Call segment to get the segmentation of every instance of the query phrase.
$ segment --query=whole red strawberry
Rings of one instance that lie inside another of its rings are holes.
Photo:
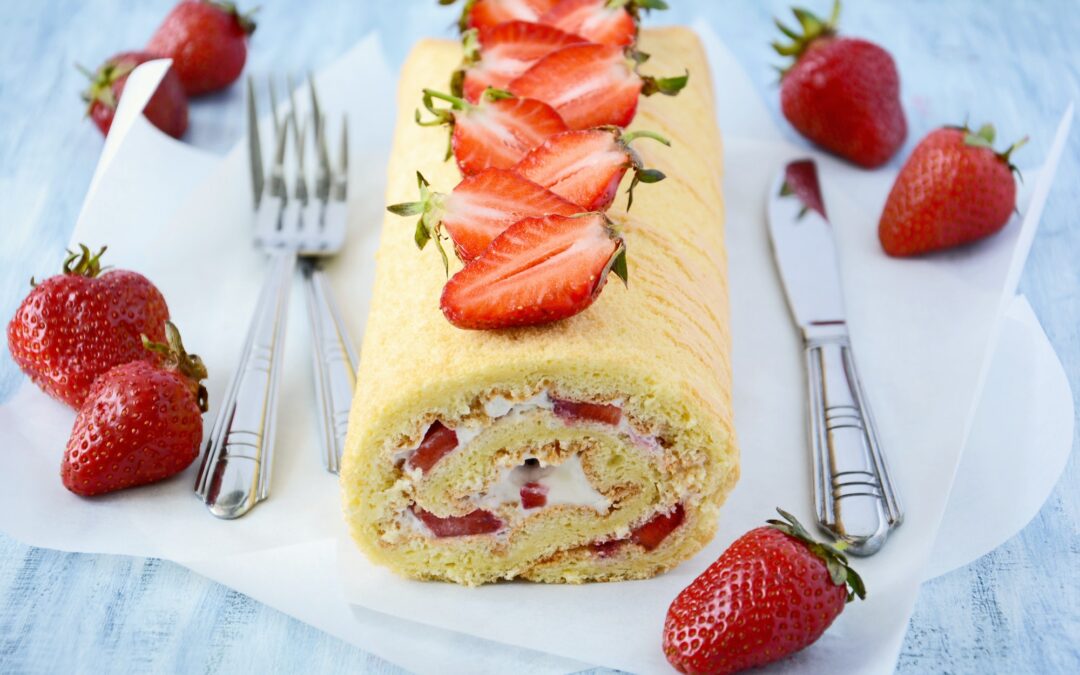
[[[862,579],[848,566],[846,557],[837,548],[814,541],[794,517],[778,508],[785,521],[769,520],[770,526],[754,529],[736,540],[711,566],[676,597],[668,611],[663,633],[663,647],[669,662],[681,672],[720,675],[768,664],[791,655],[817,640],[854,597],[866,598]]]
[[[899,174],[888,197],[879,225],[879,238],[886,253],[895,256],[909,256],[968,243],[995,233],[1005,226],[1016,206],[1016,185],[1009,156],[1027,140],[1022,140],[1001,153],[993,151],[994,126],[985,125],[977,133],[965,128],[946,127],[933,131],[918,144]]]
[[[804,32],[800,34],[777,21],[779,29],[794,42],[790,44],[773,43],[774,49],[783,56],[793,57],[795,61],[781,76],[781,103],[783,114],[800,133],[824,148],[858,165],[868,168],[878,167],[892,157],[904,142],[907,132],[906,120],[899,98],[899,76],[893,59],[884,49],[866,40],[836,36],[836,30],[840,2],[836,0],[830,20],[824,22],[803,8],[793,10]]]
[[[195,96],[225,88],[239,77],[245,64],[247,52],[246,38],[254,32],[255,24],[250,15],[241,14],[234,3],[203,0],[182,0],[168,15],[147,44],[147,51],[172,58],[181,82],[188,95]]]
[[[95,378],[118,365],[151,357],[142,345],[141,335],[145,334],[158,341],[165,338],[163,326],[169,315],[165,299],[155,286],[141,274],[124,270],[102,272],[100,258],[106,248],[93,255],[85,246],[80,246],[81,253],[71,253],[63,263],[63,273],[38,283],[20,305],[8,326],[8,345],[14,361],[43,391],[77,409],[82,404]]]
[[[118,365],[97,379],[78,413],[61,465],[61,477],[66,488],[82,496],[92,496],[161,480],[186,469],[198,455],[202,436],[202,413],[207,410],[207,392],[200,383],[208,374],[198,355],[187,355],[175,325],[165,322],[168,344],[153,343],[143,336],[145,349],[152,358]]]
[[[91,81],[91,86],[81,94],[88,105],[87,113],[104,135],[108,134],[119,101],[129,75],[140,64],[160,57],[144,52],[124,52],[111,57],[94,73],[84,71]],[[149,101],[143,111],[148,120],[165,133],[179,139],[186,131],[188,124],[188,99],[174,69],[170,69]]]

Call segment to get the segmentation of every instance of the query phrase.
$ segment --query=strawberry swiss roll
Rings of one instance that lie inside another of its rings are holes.
[[[647,63],[619,57],[620,97],[628,87],[641,90],[632,110],[618,111],[627,128],[602,127],[619,143],[640,128],[670,144],[641,142],[625,152],[608,192],[591,191],[590,172],[612,156],[610,147],[574,159],[579,184],[560,192],[572,179],[535,166],[548,155],[517,165],[503,152],[493,176],[552,196],[533,201],[506,187],[489,196],[521,205],[493,226],[487,201],[455,206],[464,229],[481,220],[492,230],[479,239],[435,222],[449,219],[450,198],[386,214],[341,475],[345,516],[356,543],[371,560],[409,577],[474,585],[510,579],[571,583],[646,578],[669,569],[698,552],[714,536],[721,506],[739,476],[739,463],[732,422],[731,373],[720,142],[705,56],[695,35],[685,28],[641,30],[636,48],[651,55]],[[387,204],[401,205],[417,198],[417,172],[423,176],[423,191],[453,196],[457,185],[482,184],[446,157],[447,129],[417,123],[422,91],[445,91],[462,53],[458,42],[427,40],[417,45],[402,68],[396,131],[388,171]],[[651,73],[691,73],[678,96],[644,96],[658,88],[646,77],[629,80],[638,67]],[[493,103],[455,103],[454,115],[505,100],[530,101],[512,81],[504,90],[488,90]],[[571,101],[572,92],[555,101],[543,92],[537,100],[550,109],[597,110]],[[590,58],[578,40],[559,38],[564,47]],[[579,125],[554,124],[553,134],[577,133]],[[657,182],[636,187],[629,211],[625,192],[632,182]],[[544,92],[532,69],[528,91]],[[427,239],[445,245],[448,269],[438,251]]]

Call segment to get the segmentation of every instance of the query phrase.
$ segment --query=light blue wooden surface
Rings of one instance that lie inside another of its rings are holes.
[[[31,548],[0,534],[0,671],[223,671],[399,672],[397,668],[167,561],[73,554]],[[96,131],[83,117],[77,95],[83,83],[71,65],[76,61],[93,66],[113,52],[143,44],[172,0],[44,0],[0,5],[0,318],[7,322],[31,277],[51,272],[77,214],[102,144]],[[1031,133],[1033,142],[1016,157],[1021,164],[1043,157],[1057,118],[1070,100],[1080,101],[1080,3],[1075,0],[848,1],[843,28],[884,45],[898,58],[912,133],[906,150],[928,130],[943,123],[995,121],[1004,140]],[[900,672],[999,673],[1080,672],[1080,468],[1074,455],[1056,491],[1034,521],[1014,539],[968,567],[926,584],[920,596],[899,661]],[[448,34],[452,15],[428,0],[263,3],[249,65],[252,72],[302,71],[329,63],[371,29],[382,30],[390,63],[399,63],[411,42],[424,35]],[[1021,284],[1063,362],[1074,390],[1080,389],[1080,135],[1074,131]],[[769,18],[784,12],[785,1],[676,0],[666,22],[705,16],[757,82],[778,120],[768,41],[774,35]],[[222,153],[240,138],[240,93],[234,90],[196,102],[187,141]],[[0,357],[0,401],[10,395],[22,380],[4,350]],[[20,448],[0,446],[0,452],[18,452]],[[825,0],[806,2],[824,10]]]

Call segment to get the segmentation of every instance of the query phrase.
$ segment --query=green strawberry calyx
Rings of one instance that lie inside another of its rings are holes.
[[[632,16],[636,23],[640,23],[642,10],[647,14],[654,10],[666,10],[670,8],[665,0],[608,0],[604,5],[604,9],[611,10],[625,9]]]
[[[1020,175],[1019,169],[1011,162],[1011,154],[1028,142],[1029,137],[1025,136],[1001,152],[996,152],[993,145],[996,138],[996,132],[993,124],[985,124],[976,131],[972,131],[966,124],[962,126],[951,127],[963,132],[965,145],[972,147],[984,148],[990,150],[1014,172]]]
[[[815,540],[795,517],[782,509],[776,508],[784,520],[771,519],[767,521],[770,526],[800,541],[814,554],[823,560],[834,584],[847,587],[847,602],[852,602],[854,598],[865,599],[866,589],[862,579],[849,564],[846,556],[842,551],[844,544],[832,545]]]
[[[62,265],[61,274],[66,275],[75,275],[93,279],[109,267],[102,267],[100,259],[107,249],[105,245],[96,253],[92,253],[86,245],[79,244],[79,252],[68,250]],[[36,287],[38,283],[35,277],[31,277],[30,281],[31,287]]]
[[[170,321],[166,320],[165,327],[166,343],[157,343],[150,340],[145,334],[141,335],[142,345],[148,350],[160,356],[162,364],[166,368],[177,372],[191,382],[200,411],[208,412],[208,394],[206,388],[201,382],[208,377],[207,370],[201,358],[195,354],[189,354],[184,348],[178,328]]]
[[[108,247],[103,245],[97,253],[92,253],[86,245],[80,243],[78,252],[68,250],[62,266],[62,274],[75,275],[93,278],[99,275],[103,270],[100,259]]]
[[[462,63],[452,72],[450,83],[450,93],[458,98],[463,96],[466,71],[481,61],[481,45],[479,41],[479,30],[472,28],[462,31],[461,38],[463,53]]]
[[[828,20],[823,20],[811,12],[803,8],[792,8],[793,13],[799,23],[802,33],[784,24],[778,19],[774,18],[774,24],[792,42],[786,43],[777,40],[771,43],[774,50],[782,57],[790,57],[794,60],[788,67],[779,69],[782,77],[806,51],[814,41],[835,36],[840,12],[840,0],[835,0]]]
[[[435,119],[424,120],[419,109],[415,110],[415,122],[421,126],[433,126],[446,125],[451,129],[444,160],[448,160],[453,156],[452,135],[457,113],[467,113],[479,107],[470,103],[459,95],[443,93],[432,89],[423,89],[422,105]],[[488,87],[482,95],[481,102],[485,100],[491,101],[514,98],[513,94],[504,90]],[[436,107],[435,99],[450,103],[450,107]]]
[[[113,91],[114,84],[131,73],[137,64],[129,60],[108,60],[96,72],[92,72],[83,66],[76,64],[76,68],[90,80],[90,86],[80,94],[87,105],[86,115],[90,115],[95,104],[100,104],[111,110],[115,110],[117,106],[117,99]]]
[[[418,248],[422,250],[430,240],[434,241],[443,263],[445,271],[448,277],[448,257],[442,242],[444,236],[441,231],[441,220],[445,195],[430,190],[430,183],[417,171],[417,180],[421,198],[417,201],[388,205],[387,210],[395,215],[404,216],[420,215],[414,234],[414,240]]]
[[[638,153],[630,147],[630,143],[639,138],[649,138],[669,147],[672,146],[670,140],[658,133],[646,130],[637,130],[619,135],[618,142],[626,151],[629,158],[630,167],[634,172],[632,180],[627,192],[628,199],[627,204],[627,211],[632,207],[634,190],[640,183],[650,184],[659,182],[665,179],[666,175],[661,170],[645,167]],[[619,133],[619,128],[613,127],[614,133]]]
[[[685,71],[683,75],[667,77],[658,77],[641,74],[639,68],[651,58],[651,54],[642,51],[632,46],[627,48],[625,53],[632,63],[632,70],[642,80],[643,84],[640,94],[647,97],[658,93],[668,96],[675,96],[687,85],[689,77],[689,70]]]
[[[256,23],[253,17],[259,8],[257,7],[246,13],[242,13],[234,2],[223,0],[205,0],[210,5],[234,18],[245,35],[249,36],[253,34],[256,28]]]

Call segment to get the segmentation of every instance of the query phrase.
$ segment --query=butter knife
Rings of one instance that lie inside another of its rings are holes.
[[[833,232],[826,215],[815,163],[809,158],[788,163],[772,185],[768,205],[768,224],[774,255],[792,314],[802,334],[808,375],[809,431],[814,467],[815,514],[820,527],[847,546],[846,551],[857,556],[871,555],[880,549],[892,529],[901,523],[903,515],[878,438],[870,408],[857,371],[847,327]]]

